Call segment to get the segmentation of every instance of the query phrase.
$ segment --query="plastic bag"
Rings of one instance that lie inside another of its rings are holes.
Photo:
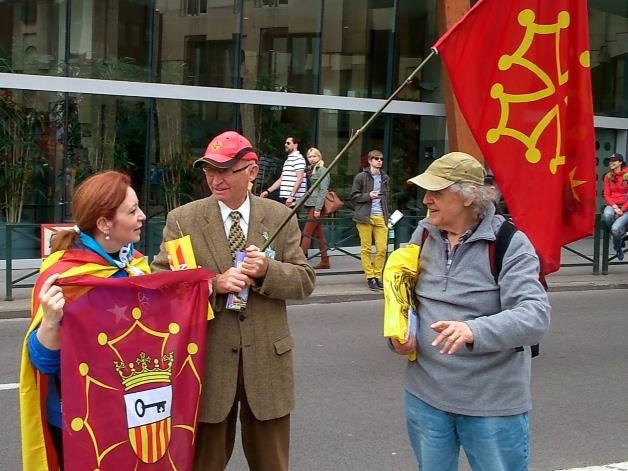
[[[414,290],[418,277],[420,266],[419,262],[420,246],[413,244],[409,244],[392,252],[388,258],[383,272],[384,298],[385,303],[384,312],[384,337],[393,338],[402,343],[406,342],[410,335],[416,335],[417,321],[411,317],[417,315],[417,302]],[[416,360],[416,351],[407,356],[412,361]]]

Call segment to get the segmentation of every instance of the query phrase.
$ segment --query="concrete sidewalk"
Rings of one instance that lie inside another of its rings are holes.
[[[331,260],[331,270],[318,270],[315,290],[311,296],[304,300],[289,301],[289,304],[347,302],[358,300],[381,299],[383,296],[381,292],[370,291],[362,274],[359,258],[333,250]],[[628,263],[609,265],[609,275],[592,275],[592,266],[564,266],[557,272],[547,277],[550,292],[563,291],[579,291],[605,289],[628,289]],[[30,288],[13,288],[13,301],[4,301],[6,273],[3,269],[0,273],[0,281],[2,288],[0,302],[0,319],[5,318],[28,317],[29,309]],[[585,239],[570,245],[571,249],[592,258],[593,248],[592,239]],[[585,259],[563,248],[562,264],[586,263]],[[26,275],[29,270],[14,270],[13,279]],[[31,276],[20,283],[32,283],[35,277]],[[315,265],[319,259],[314,258],[310,262]]]

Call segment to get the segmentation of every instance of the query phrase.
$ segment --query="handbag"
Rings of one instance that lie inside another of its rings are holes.
[[[324,203],[324,207],[326,214],[330,214],[336,211],[342,207],[344,203],[338,196],[334,191],[328,191]]]

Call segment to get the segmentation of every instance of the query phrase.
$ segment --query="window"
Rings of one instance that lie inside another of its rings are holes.
[[[207,0],[184,0],[184,14],[190,16],[194,16],[207,13]]]
[[[37,4],[36,0],[25,0],[22,5],[22,21],[26,24],[32,24],[36,23],[37,19]]]
[[[268,7],[275,7],[281,5],[288,5],[288,0],[255,0],[254,5],[255,8]]]

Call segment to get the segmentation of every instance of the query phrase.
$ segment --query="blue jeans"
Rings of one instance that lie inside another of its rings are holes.
[[[613,246],[615,251],[621,250],[622,239],[628,225],[628,213],[625,213],[616,218],[615,212],[611,206],[607,206],[604,208],[603,217],[604,221],[610,229],[613,241]]]
[[[473,471],[524,471],[528,470],[529,450],[529,430],[528,413],[509,416],[481,417],[450,413],[432,407],[407,391],[405,395],[406,417],[409,438],[421,471],[458,471],[459,452],[461,444]]]

